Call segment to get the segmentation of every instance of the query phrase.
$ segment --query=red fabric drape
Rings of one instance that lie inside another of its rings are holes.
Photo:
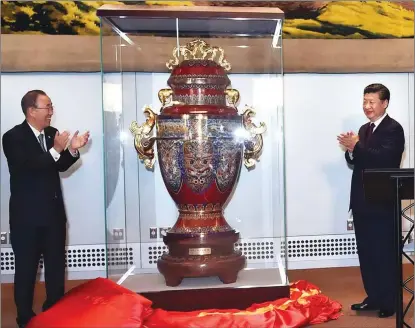
[[[181,328],[185,327],[198,328],[257,328],[296,328],[337,319],[341,316],[341,305],[322,294],[316,286],[303,280],[290,284],[290,297],[253,305],[244,310],[230,309],[226,310],[212,309],[186,312],[168,311],[157,309],[153,310],[151,301],[107,279],[97,278],[75,288],[65,295],[65,297],[49,310],[38,315],[30,321],[27,328],[71,328],[75,327],[96,328]]]
[[[123,287],[108,279],[101,278],[97,278],[76,287],[70,291],[56,304],[48,310],[39,314],[30,321],[26,328],[115,328],[126,328],[141,327],[145,318],[149,316],[152,312],[151,306],[152,302],[145,298]]]

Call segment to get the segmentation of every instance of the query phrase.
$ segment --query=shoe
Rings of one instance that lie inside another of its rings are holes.
[[[25,328],[32,318],[36,316],[36,315],[33,311],[32,314],[27,317],[24,317],[26,318],[22,320],[21,318],[16,318],[16,321],[18,328]]]
[[[361,303],[354,304],[351,306],[351,310],[358,311],[374,311],[379,310],[379,309],[365,302],[363,302]]]
[[[389,310],[381,310],[383,309],[379,310],[378,315],[379,318],[385,318],[393,316],[395,313],[395,311]]]

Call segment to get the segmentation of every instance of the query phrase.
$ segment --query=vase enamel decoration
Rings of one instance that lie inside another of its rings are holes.
[[[262,149],[262,135],[266,129],[264,122],[257,126],[250,121],[255,112],[249,107],[240,115],[236,106],[239,99],[239,91],[229,88],[230,82],[226,72],[231,69],[230,63],[225,59],[223,48],[212,46],[201,40],[195,40],[173,50],[173,58],[166,65],[172,71],[167,83],[170,89],[161,89],[158,94],[162,106],[159,114],[155,114],[149,106],[143,108],[148,120],[140,126],[136,121],[131,124],[130,129],[134,136],[134,144],[139,156],[147,168],[152,168],[155,162],[155,146],[163,180],[168,191],[178,208],[178,217],[176,222],[162,239],[169,249],[157,262],[158,271],[163,275],[168,286],[178,286],[184,277],[218,276],[224,284],[236,282],[239,271],[245,267],[246,259],[234,246],[239,238],[239,233],[228,224],[224,216],[224,207],[237,182],[243,161],[247,168],[254,167]]]

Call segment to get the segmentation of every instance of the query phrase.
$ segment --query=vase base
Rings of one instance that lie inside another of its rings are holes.
[[[164,277],[167,286],[173,287],[178,286],[182,282],[183,278],[190,278],[201,277],[218,276],[221,282],[225,284],[228,284],[236,282],[239,271],[244,268],[246,261],[245,256],[236,250],[235,253],[230,256],[222,257],[214,257],[206,256],[183,258],[174,258],[165,253],[158,261],[157,266],[159,271]]]

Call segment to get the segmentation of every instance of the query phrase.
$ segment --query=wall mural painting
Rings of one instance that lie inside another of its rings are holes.
[[[218,6],[222,5],[249,6],[277,6],[285,12],[286,18],[283,30],[285,39],[364,39],[414,38],[414,1],[408,1],[144,1],[19,1],[2,1],[1,10],[1,34],[41,34],[64,35],[99,35],[99,20],[96,14],[96,9],[105,3],[114,3],[160,5],[184,5],[188,6],[203,5]]]

